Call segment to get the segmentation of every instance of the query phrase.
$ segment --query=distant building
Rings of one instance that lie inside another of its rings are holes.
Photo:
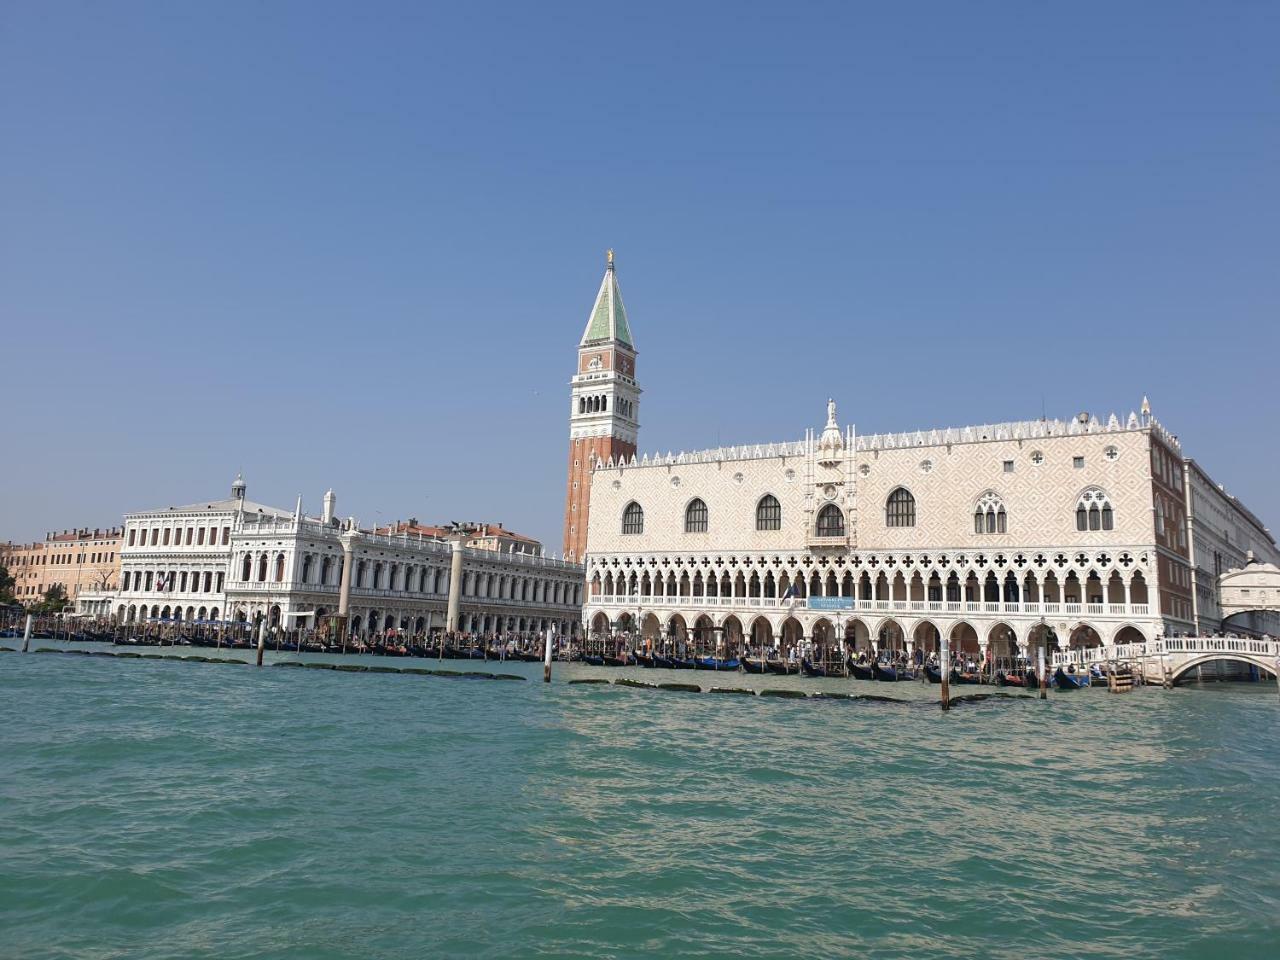
[[[466,541],[466,546],[477,549],[490,550],[500,553],[539,556],[543,556],[543,546],[540,541],[504,528],[502,524],[477,523],[475,534]],[[415,518],[404,521],[397,521],[392,524],[375,528],[374,533],[381,535],[398,535],[407,534],[411,537],[420,537],[447,543],[451,532],[450,527],[422,524]]]
[[[113,590],[119,582],[121,541],[121,530],[117,528],[81,528],[48,533],[43,541],[22,544],[0,543],[0,564],[6,567],[15,580],[14,597],[25,605],[36,604],[53,585],[62,586],[69,600],[74,602],[83,592]]]

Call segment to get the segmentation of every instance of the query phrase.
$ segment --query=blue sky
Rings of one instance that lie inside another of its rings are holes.
[[[0,479],[0,538],[38,538],[49,528],[116,523],[125,511],[222,495],[241,468],[253,498],[290,507],[299,491],[311,510],[332,485],[343,516],[499,520],[559,548],[573,354],[611,245],[640,353],[643,450],[797,438],[822,420],[828,395],[862,433],[1136,408],[1144,392],[1189,453],[1271,524],[1280,524],[1276,386],[1280,281],[1280,7],[1273,3],[883,4],[75,4],[44,1],[0,8],[0,320],[8,455]]]

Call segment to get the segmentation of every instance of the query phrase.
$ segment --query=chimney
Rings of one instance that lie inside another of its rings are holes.
[[[329,489],[324,496],[323,501],[323,511],[322,516],[323,522],[327,525],[332,524],[335,516],[336,496],[333,490]]]

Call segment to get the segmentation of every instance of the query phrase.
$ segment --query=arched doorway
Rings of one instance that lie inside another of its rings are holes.
[[[713,654],[716,646],[717,632],[711,619],[708,615],[703,614],[697,617],[693,629],[695,650],[699,656]]]
[[[742,652],[743,642],[743,630],[741,622],[736,615],[729,615],[722,624],[722,655],[726,657],[736,657]]]
[[[793,651],[797,651],[804,637],[802,625],[795,617],[787,617],[783,622],[781,630],[781,647],[784,658],[790,659]]]
[[[870,629],[862,619],[852,618],[845,624],[845,642],[846,650],[856,658],[864,655],[871,656],[873,649],[872,639]]]
[[[925,659],[940,652],[941,631],[932,621],[922,621],[915,626],[912,633],[913,647],[913,655],[917,662],[921,662]]]
[[[880,624],[877,633],[877,648],[881,653],[888,652],[892,654],[905,653],[905,633],[900,623],[890,617]]]
[[[772,648],[774,641],[772,626],[767,617],[762,615],[757,617],[751,622],[750,634],[752,651],[758,656],[766,656],[768,651]]]
[[[951,656],[964,656],[976,660],[979,653],[978,635],[974,627],[966,621],[961,621],[952,626],[949,641]]]

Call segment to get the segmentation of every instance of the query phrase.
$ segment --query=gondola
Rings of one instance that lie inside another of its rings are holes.
[[[942,673],[939,667],[934,665],[925,665],[924,670],[929,683],[936,684],[940,684],[942,680]],[[949,681],[954,677],[948,677]]]
[[[741,662],[744,671],[748,673],[757,674],[764,674],[768,672],[768,665],[766,660],[762,659],[755,659],[748,657],[744,657]]]
[[[852,657],[848,657],[846,665],[850,676],[856,679],[863,680],[875,680],[874,673],[870,666],[857,663]]]
[[[606,656],[602,658],[605,666],[616,667],[630,666],[632,662],[628,654],[624,653],[620,657]]]
[[[652,658],[655,669],[656,668],[674,669],[675,667],[672,658],[658,654],[654,654]]]
[[[605,666],[605,659],[603,656],[595,655],[583,655],[582,662],[592,666]]]
[[[653,656],[637,652],[632,655],[637,665],[646,668],[653,668],[655,665]]]
[[[769,673],[777,675],[791,675],[799,672],[799,665],[793,661],[774,659],[767,662],[766,666]]]
[[[982,683],[981,674],[976,672],[964,672],[952,670],[952,682],[961,685],[979,685]]]
[[[698,657],[695,661],[695,668],[701,670],[726,671],[737,671],[740,667],[740,662],[738,658]]]
[[[1083,688],[1089,686],[1089,679],[1088,674],[1074,674],[1066,672],[1060,667],[1055,670],[1054,679],[1059,690],[1074,690]]]
[[[1025,687],[1027,684],[1027,677],[1013,673],[1007,673],[1002,671],[997,674],[997,682],[1000,687]]]
[[[817,664],[807,659],[801,659],[801,669],[805,676],[814,677],[829,677],[835,675],[825,664]]]
[[[882,664],[878,662],[872,664],[872,669],[876,680],[884,682],[894,682],[911,678],[905,671],[901,671],[890,665]]]
[[[696,665],[694,660],[690,658],[671,657],[669,659],[671,669],[695,669]]]

